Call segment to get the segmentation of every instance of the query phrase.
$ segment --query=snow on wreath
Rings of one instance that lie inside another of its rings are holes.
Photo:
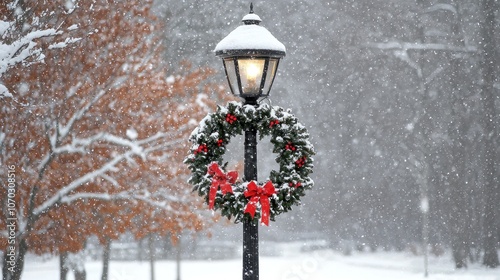
[[[262,104],[257,107],[234,102],[229,102],[227,107],[219,106],[215,112],[207,115],[193,132],[189,139],[193,144],[185,161],[192,173],[188,181],[209,205],[209,209],[220,210],[222,215],[230,219],[234,216],[235,222],[240,222],[244,219],[260,219],[262,224],[268,225],[270,220],[274,221],[276,216],[292,209],[292,205],[300,205],[300,197],[305,196],[305,191],[312,188],[315,182],[308,175],[312,173],[314,149],[309,140],[309,135],[306,129],[289,111],[279,107]],[[237,171],[226,171],[227,162],[223,163],[223,156],[226,151],[226,146],[232,137],[252,128],[257,130],[261,140],[266,136],[270,136],[273,147],[273,153],[277,154],[276,161],[279,165],[279,171],[272,170],[265,182],[239,181]]]

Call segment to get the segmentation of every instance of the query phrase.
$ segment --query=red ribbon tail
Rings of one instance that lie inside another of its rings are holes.
[[[267,225],[265,226],[269,226],[270,212],[270,202],[268,197],[263,197],[260,199],[261,207],[261,223]]]
[[[258,197],[253,196],[251,199],[248,203],[245,208],[244,213],[249,213],[252,219],[254,218],[257,207]]]
[[[217,193],[218,185],[216,182],[212,182],[212,184],[209,191],[209,208],[211,211],[214,207],[216,194]]]

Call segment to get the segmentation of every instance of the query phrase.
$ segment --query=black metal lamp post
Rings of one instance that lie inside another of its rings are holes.
[[[244,104],[257,105],[258,100],[268,96],[275,77],[280,59],[285,56],[286,50],[283,44],[278,41],[268,30],[258,25],[261,21],[260,17],[253,12],[253,5],[250,4],[250,13],[243,17],[242,22],[245,24],[238,27],[216,45],[215,54],[223,59],[226,74],[232,93],[237,96],[244,99]],[[245,220],[243,224],[243,280],[259,280],[258,226],[258,222]],[[244,155],[244,181],[257,181],[257,129],[245,130]]]

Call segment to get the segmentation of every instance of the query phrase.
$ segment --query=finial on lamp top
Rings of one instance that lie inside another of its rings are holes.
[[[260,17],[256,14],[254,13],[253,8],[253,3],[251,3],[250,6],[250,11],[242,20],[242,22],[246,25],[259,25],[261,21]]]

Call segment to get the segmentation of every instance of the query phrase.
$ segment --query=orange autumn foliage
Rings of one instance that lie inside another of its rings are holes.
[[[65,1],[40,2],[37,9],[49,4],[66,26],[77,26],[71,35],[82,39],[76,43],[46,53],[45,62],[32,65],[28,68],[19,65],[10,70],[2,79],[11,92],[16,92],[16,100],[1,100],[0,119],[0,158],[3,165],[15,165],[17,172],[17,214],[19,219],[18,242],[25,242],[27,250],[38,254],[45,253],[75,252],[82,249],[87,238],[95,234],[103,244],[107,238],[114,239],[127,230],[140,238],[150,233],[176,233],[184,229],[200,230],[209,223],[196,209],[200,202],[186,183],[187,171],[181,162],[188,149],[186,139],[197,123],[214,105],[208,95],[220,94],[219,87],[207,82],[212,73],[209,69],[194,69],[186,63],[181,69],[189,69],[168,77],[162,61],[162,45],[157,31],[163,28],[150,11],[151,1],[103,1],[79,1],[79,7],[69,16],[56,7]],[[5,248],[7,240],[4,235],[0,239],[0,248]],[[6,214],[3,210],[0,227],[5,228]],[[5,197],[5,189],[1,189],[0,197]],[[49,44],[41,39],[40,44]]]

